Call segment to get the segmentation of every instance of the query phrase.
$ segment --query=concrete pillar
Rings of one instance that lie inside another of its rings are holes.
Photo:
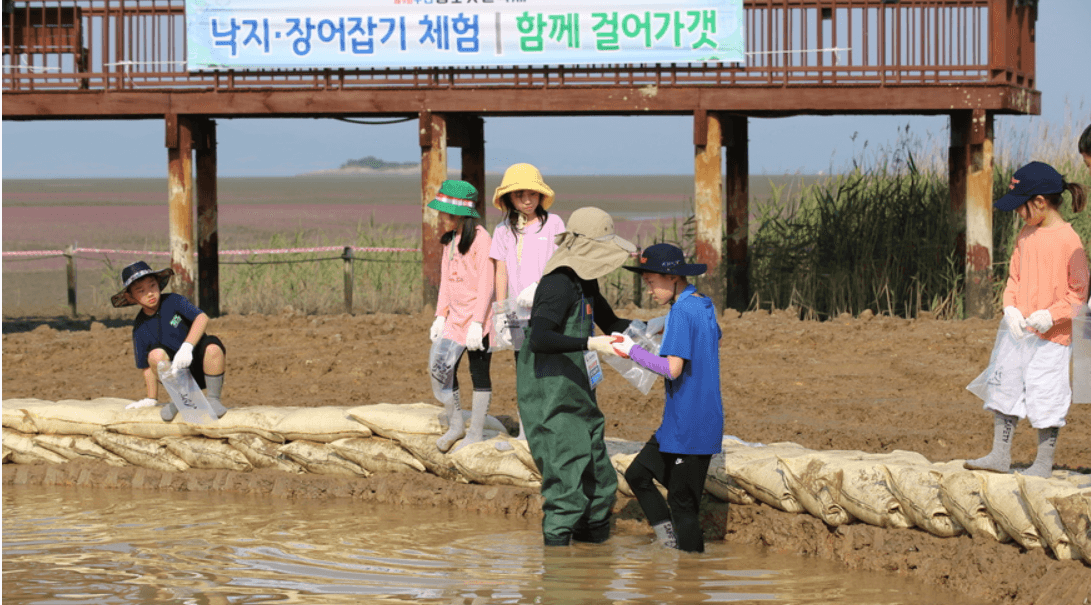
[[[957,243],[958,253],[965,258],[965,313],[967,317],[993,318],[992,265],[993,242],[992,225],[993,142],[993,113],[983,110],[956,111],[951,114],[951,145],[949,155],[949,170],[951,205],[959,232]]]
[[[196,121],[195,138],[197,209],[197,237],[198,307],[212,318],[220,315],[219,269],[218,254],[218,211],[216,122],[207,118]]]
[[[169,113],[165,118],[166,128],[166,146],[168,150],[168,179],[169,225],[171,267],[176,274],[172,279],[172,290],[192,301],[196,300],[195,284],[196,268],[194,253],[196,246],[194,235],[194,201],[192,152],[193,148],[192,123],[190,118]]]
[[[422,252],[423,304],[435,304],[438,296],[440,280],[442,246],[439,241],[440,233],[438,222],[438,212],[427,207],[428,202],[434,199],[447,175],[447,121],[444,115],[425,111],[420,113],[419,122],[419,134],[421,151],[422,199]]]
[[[713,300],[718,309],[722,309],[725,301],[725,279],[723,257],[724,213],[723,190],[723,160],[722,151],[723,139],[720,115],[700,110],[694,113],[695,176],[696,262],[706,264],[708,269],[705,275],[698,280],[698,288]]]
[[[747,309],[750,301],[749,265],[748,250],[749,204],[748,118],[744,116],[731,116],[723,118],[726,146],[726,173],[725,184],[727,212],[724,247],[726,289],[724,307],[743,311]]]

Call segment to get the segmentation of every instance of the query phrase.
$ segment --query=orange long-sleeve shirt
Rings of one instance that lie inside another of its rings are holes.
[[[1087,301],[1089,284],[1089,262],[1080,238],[1068,223],[1062,222],[1051,227],[1025,226],[1018,236],[1009,267],[1009,276],[1003,297],[1003,306],[1014,306],[1026,317],[1038,310],[1045,309],[1050,312],[1054,326],[1040,337],[1064,345],[1070,345],[1072,335],[1072,319],[1075,307]]]

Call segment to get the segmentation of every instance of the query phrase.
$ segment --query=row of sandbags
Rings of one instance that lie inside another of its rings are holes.
[[[446,430],[446,420],[438,407],[422,403],[309,408],[257,407],[234,409],[218,421],[204,425],[161,421],[156,407],[125,411],[128,400],[103,398],[90,401],[3,400],[3,462],[28,463],[62,463],[75,459],[94,459],[114,465],[136,465],[172,471],[200,468],[245,471],[260,467],[292,472],[365,477],[376,472],[429,472],[453,481],[539,487],[541,478],[525,442],[512,439],[499,421],[489,416],[485,432],[490,439],[444,455],[435,448],[435,439]],[[723,453],[714,457],[706,482],[706,492],[737,505],[759,501],[787,512],[812,514],[832,527],[856,521],[889,528],[916,527],[943,538],[968,533],[976,538],[1016,543],[1026,548],[1047,548],[1059,559],[1080,559],[1091,565],[1091,475],[1057,471],[1051,479],[966,471],[959,460],[935,465],[914,451],[873,454],[857,451],[813,451],[793,443],[761,445],[724,437]],[[622,476],[643,443],[607,439],[607,446],[619,479],[619,492],[632,495]]]

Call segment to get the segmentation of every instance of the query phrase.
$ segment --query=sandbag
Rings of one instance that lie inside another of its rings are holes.
[[[2,426],[8,428],[27,434],[37,432],[37,429],[26,413],[30,409],[43,405],[52,404],[53,402],[44,400],[27,398],[25,399],[7,399],[2,401]]]
[[[1082,490],[1065,496],[1049,498],[1049,502],[1054,506],[1069,537],[1073,546],[1086,564],[1091,565],[1091,490]]]
[[[988,511],[984,497],[985,486],[981,477],[982,472],[963,470],[944,474],[939,480],[941,502],[955,520],[975,539],[987,538],[1003,543],[1012,541],[1011,536],[997,524]]]
[[[103,462],[113,466],[128,466],[128,462],[97,444],[91,436],[79,435],[67,435],[35,434],[32,438],[35,443],[62,456],[68,460],[85,460]]]
[[[722,453],[713,455],[706,478],[704,488],[708,493],[723,501],[738,504],[752,504],[757,501],[740,485],[726,473],[723,461],[724,457]]]
[[[826,462],[816,456],[805,455],[792,458],[777,458],[778,466],[784,477],[788,487],[805,510],[831,527],[835,527],[852,522],[855,518],[837,502],[828,481],[828,475],[824,470]]]
[[[380,437],[374,436],[369,438],[350,438],[338,440],[330,443],[329,447],[340,456],[355,463],[371,473],[427,472],[425,466],[394,441]]]
[[[1066,482],[1016,474],[1016,478],[1023,504],[1044,545],[1048,546],[1058,560],[1077,560],[1082,557],[1069,536],[1056,508],[1050,501],[1050,498],[1061,498],[1079,492],[1077,488]]]
[[[779,468],[777,455],[747,461],[726,469],[727,474],[731,477],[753,497],[777,509],[792,513],[800,513],[806,511],[788,486],[783,473]]]
[[[211,469],[222,469],[243,472],[253,471],[253,465],[247,460],[243,454],[224,441],[217,439],[212,439],[201,437],[171,437],[162,439],[168,451],[179,457],[192,468]]]
[[[512,451],[501,452],[497,450],[492,442],[484,441],[470,444],[451,453],[449,457],[461,474],[471,482],[488,485],[508,485],[522,487],[537,488],[541,486],[541,482],[519,459]]]
[[[2,431],[2,445],[12,451],[11,458],[14,463],[21,464],[65,464],[68,459],[35,443],[32,438],[32,434],[27,434],[4,427]]]
[[[254,468],[269,468],[291,473],[301,474],[307,472],[302,466],[290,459],[278,449],[281,442],[271,440],[253,433],[240,433],[227,436],[228,443],[242,454]]]
[[[722,454],[713,455],[706,480],[706,490],[712,485],[711,493],[730,502],[740,504],[751,504],[757,501],[750,487],[735,475],[735,470],[741,465],[757,459],[764,458],[775,464],[775,457],[782,454],[787,456],[796,455],[810,451],[795,443],[787,442],[764,445],[751,445],[733,438],[725,437],[722,442]]]
[[[388,433],[438,435],[445,433],[448,426],[445,413],[441,407],[426,403],[400,404],[380,403],[351,408],[346,412],[349,417],[369,428],[373,433],[391,439]],[[486,415],[485,428],[504,434],[508,433],[503,424],[493,416]],[[463,410],[464,424],[469,422],[470,411]]]
[[[27,409],[27,414],[39,433],[90,435],[110,424],[117,415],[124,411],[124,407],[129,404],[130,400],[111,398],[99,398],[90,401],[62,400],[55,403],[35,406]]]
[[[914,525],[939,537],[953,537],[965,533],[965,528],[955,520],[944,505],[940,497],[940,481],[942,473],[925,466],[888,464],[881,466],[887,474],[890,490],[901,506],[902,510]]]
[[[1062,479],[1072,484],[1078,488],[1084,490],[1091,489],[1091,473],[1080,473],[1075,471],[1059,470],[1055,470],[1052,477]]]
[[[104,428],[110,432],[149,439],[158,439],[166,437],[200,436],[199,425],[187,423],[177,416],[170,422],[164,421],[160,415],[161,405],[128,410],[123,410],[117,413],[110,422],[106,423]]]
[[[371,474],[357,464],[340,456],[325,443],[303,440],[296,440],[284,444],[278,447],[278,451],[282,453],[305,468],[309,472],[316,474],[351,477],[366,477]]]
[[[536,480],[541,481],[541,474],[533,457],[530,451],[529,444],[525,439],[521,440],[514,438],[509,435],[500,434],[494,442],[498,451],[506,451],[510,449],[520,461],[532,473]]]
[[[180,458],[166,449],[165,444],[156,439],[151,439],[99,430],[92,435],[95,441],[105,449],[119,456],[134,465],[168,472],[188,470],[189,466]]]
[[[11,449],[5,446],[2,449],[2,462],[6,464],[10,462],[13,453]]]
[[[300,440],[327,443],[341,439],[355,437],[369,437],[373,434],[370,429],[347,415],[344,407],[325,406],[310,408],[298,408],[288,413],[276,423],[274,432],[278,433],[286,442]]]
[[[822,468],[835,501],[854,517],[862,522],[879,527],[904,529],[913,526],[900,503],[891,491],[882,463],[875,460],[832,460],[826,457],[827,464]]]
[[[1015,475],[985,472],[981,474],[984,489],[982,493],[988,513],[996,522],[998,526],[1003,528],[1017,543],[1027,549],[1043,548],[1042,540],[1022,501],[1019,484]]]
[[[404,433],[396,431],[388,431],[389,437],[396,442],[424,465],[428,472],[449,480],[468,484],[468,479],[464,476],[448,455],[439,451],[436,446],[436,436],[428,434]],[[494,443],[489,445],[495,447]]]
[[[279,443],[284,443],[284,437],[277,431],[277,425],[289,414],[301,408],[292,408],[265,406],[251,406],[253,407],[231,408],[228,413],[219,419],[203,425],[195,425],[196,430],[204,437],[226,439],[233,435],[246,434],[254,434],[268,441]]]

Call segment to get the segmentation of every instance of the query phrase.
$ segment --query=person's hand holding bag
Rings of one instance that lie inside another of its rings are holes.
[[[617,341],[622,337],[616,336],[608,336],[604,335],[600,336],[589,337],[587,341],[587,347],[589,351],[594,351],[602,354],[613,355],[617,355],[613,345]]]
[[[1016,307],[1012,306],[1004,307],[1004,320],[1009,331],[1015,336],[1019,336],[1026,331],[1027,321]]]
[[[1040,333],[1044,333],[1051,329],[1053,325],[1052,316],[1048,310],[1043,309],[1034,312],[1029,315],[1026,320],[1026,324]]]
[[[481,323],[477,322],[472,322],[468,329],[466,339],[466,349],[476,351],[484,349],[483,340],[483,327]]]
[[[434,321],[430,329],[430,338],[432,342],[437,341],[442,336],[445,324],[445,317],[439,316]]]

